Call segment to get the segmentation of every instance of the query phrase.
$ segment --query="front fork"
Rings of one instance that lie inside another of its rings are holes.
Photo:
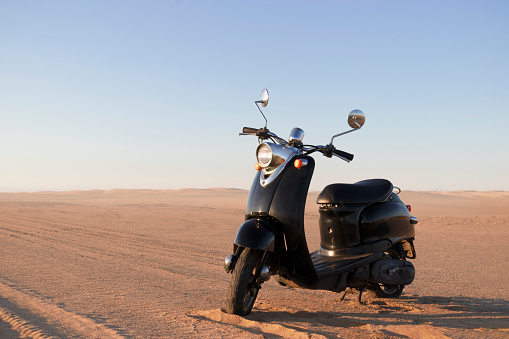
[[[270,258],[271,252],[267,251],[264,251],[262,258],[256,268],[254,274],[254,281],[256,282],[258,289],[262,283],[269,280],[271,276],[271,272],[269,267],[267,264]],[[236,263],[241,253],[244,249],[244,247],[238,246],[237,247],[234,255],[231,254],[226,257],[224,261],[224,268],[227,273],[232,273],[235,268]]]

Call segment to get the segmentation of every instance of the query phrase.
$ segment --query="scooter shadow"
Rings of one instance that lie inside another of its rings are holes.
[[[458,296],[454,297],[432,296],[403,296],[397,299],[369,299],[364,306],[370,311],[366,312],[353,312],[348,315],[374,323],[392,324],[397,325],[403,322],[410,324],[429,324],[435,327],[442,327],[454,329],[477,329],[481,328],[500,329],[509,329],[509,302],[503,298],[497,299],[465,297]]]
[[[378,333],[382,336],[386,336],[398,338],[408,338],[404,333],[392,332],[398,326],[411,325],[413,330],[419,330],[419,325],[423,325],[423,331],[429,331],[432,327],[438,332],[444,334],[450,331],[464,334],[471,331],[473,335],[485,335],[490,338],[490,331],[496,331],[494,337],[507,335],[509,328],[509,302],[504,299],[492,299],[465,297],[422,296],[403,296],[397,299],[377,299],[369,297],[360,305],[357,301],[347,300],[337,303],[337,311],[332,312],[299,310],[287,308],[279,308],[264,302],[256,304],[251,314],[245,317],[227,314],[222,310],[216,310],[194,315],[194,318],[237,327],[252,334],[256,334],[274,338],[285,338],[302,335],[310,337],[320,335],[329,338],[336,338],[342,333],[347,336]],[[393,330],[387,330],[388,326]]]

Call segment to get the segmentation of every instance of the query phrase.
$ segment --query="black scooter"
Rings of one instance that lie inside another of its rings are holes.
[[[299,127],[292,130],[288,142],[267,129],[267,120],[258,105],[266,106],[269,98],[268,93],[264,88],[261,100],[254,102],[265,120],[265,127],[260,129],[244,127],[242,135],[256,135],[260,142],[256,151],[258,170],[250,190],[246,210],[246,220],[240,227],[234,241],[233,252],[225,258],[224,267],[227,273],[232,273],[227,299],[226,311],[231,314],[246,315],[250,313],[262,284],[273,276],[281,285],[309,289],[319,289],[346,293],[346,288],[359,289],[359,302],[363,291],[367,290],[378,297],[398,297],[404,288],[414,280],[415,273],[414,266],[406,259],[414,259],[416,254],[413,242],[415,234],[414,226],[418,219],[410,215],[410,206],[405,205],[394,191],[393,183],[383,179],[364,180],[353,184],[331,184],[324,188],[317,198],[319,206],[320,249],[310,253],[307,246],[304,229],[304,215],[305,203],[315,163],[310,154],[318,151],[328,158],[335,156],[348,162],[353,159],[353,155],[336,149],[333,145],[334,138],[360,129],[366,120],[362,111],[354,110],[347,116],[351,130],[333,136],[329,144],[324,146],[302,144],[304,133]]]

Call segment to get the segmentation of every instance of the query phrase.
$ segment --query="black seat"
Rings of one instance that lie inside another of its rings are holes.
[[[390,181],[383,179],[370,179],[351,184],[346,184],[342,183],[336,184],[331,184],[325,187],[318,197],[317,200],[317,204],[326,204],[349,205],[368,204],[385,200],[393,192],[393,186]]]

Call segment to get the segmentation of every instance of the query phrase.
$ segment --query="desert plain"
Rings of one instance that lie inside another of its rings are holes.
[[[183,189],[179,190],[127,190],[20,193],[0,193],[0,338],[356,338],[509,338],[509,192],[498,191],[424,192],[402,192],[400,196],[420,221],[416,226],[416,277],[399,299],[376,299],[364,293],[362,304],[358,303],[356,293],[348,294],[342,302],[339,294],[326,291],[294,289],[280,286],[272,279],[263,285],[252,313],[244,318],[222,312],[230,276],[223,269],[223,258],[232,251],[232,243],[239,225],[243,222],[247,191],[234,189]],[[309,247],[312,252],[319,247],[317,191],[308,195],[306,215],[306,233]]]

